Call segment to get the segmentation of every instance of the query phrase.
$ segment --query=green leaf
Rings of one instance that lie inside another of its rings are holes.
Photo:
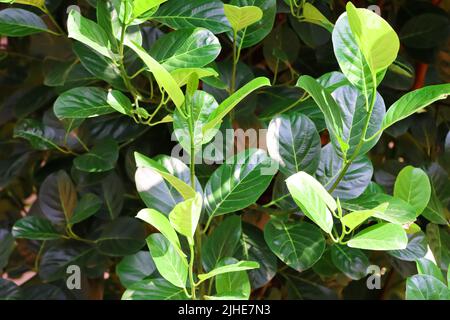
[[[133,15],[134,17],[138,17],[145,13],[151,9],[152,9],[167,1],[168,0],[134,0],[133,3]]]
[[[177,204],[174,208],[169,215],[169,219],[170,223],[175,230],[179,233],[185,236],[192,241],[199,221],[202,209],[202,197],[200,193],[196,193],[195,197],[184,201]]]
[[[6,266],[7,266],[10,255],[14,249],[15,244],[13,235],[7,230],[5,229],[0,229],[0,271],[1,273]]]
[[[178,287],[185,288],[188,274],[188,264],[186,258],[179,255],[170,241],[161,234],[151,234],[147,239],[147,244],[150,250],[150,253],[158,271],[167,281]]]
[[[263,16],[263,12],[259,7],[253,6],[246,6],[240,7],[228,4],[224,4],[224,12],[232,28],[235,32],[239,31],[251,25],[260,20]]]
[[[15,238],[22,238],[34,240],[51,240],[58,239],[62,237],[62,235],[58,233],[52,225],[50,221],[46,219],[34,216],[27,216],[17,221],[14,225],[12,229],[12,233]]]
[[[304,3],[303,8],[303,18],[308,22],[321,26],[326,29],[330,32],[334,31],[333,30],[334,25],[315,7],[310,3]]]
[[[435,259],[437,264],[440,269],[446,269],[450,263],[450,233],[446,229],[446,227],[441,227],[435,224],[429,223],[426,228],[426,235],[427,241]]]
[[[173,29],[184,29],[196,27],[202,27],[207,29],[216,34],[230,30],[230,25],[224,14],[224,6],[222,2],[218,0],[192,0],[188,2],[182,1],[175,1],[168,2],[162,5],[152,18],[168,26]]]
[[[223,101],[210,117],[212,120],[205,124],[203,128],[203,134],[207,133],[209,130],[213,130],[232,109],[240,102],[251,93],[257,89],[264,86],[270,86],[270,82],[268,78],[264,77],[259,77],[252,80],[235,92],[230,96]]]
[[[320,230],[315,226],[309,223],[301,222],[286,223],[280,220],[271,219],[266,225],[264,231],[264,238],[269,247],[278,257],[281,260],[289,266],[299,272],[301,272],[313,266],[321,257],[325,250],[325,240]]]
[[[75,186],[66,172],[62,170],[53,173],[46,178],[40,187],[38,199],[40,208],[45,216],[54,224],[63,224],[70,220],[77,205],[77,195]]]
[[[154,77],[160,88],[165,90],[177,108],[181,108],[181,107],[184,102],[184,96],[181,90],[176,82],[167,70],[153,58],[138,44],[132,41],[127,41],[125,44],[129,47],[140,57]]]
[[[93,193],[87,193],[82,196],[74,210],[73,214],[70,219],[68,223],[72,225],[81,222],[85,220],[96,213],[101,207],[102,203],[101,199]]]
[[[393,29],[383,18],[372,11],[367,9],[358,9],[349,1],[346,6],[347,14],[352,33],[355,37],[359,47],[362,52],[372,71],[374,73],[384,70],[392,64],[396,58],[400,45],[399,39],[396,33]]]
[[[101,194],[104,205],[102,210],[99,212],[99,216],[102,216],[107,219],[112,220],[116,219],[120,214],[123,207],[125,190],[122,181],[119,176],[113,171],[101,180]]]
[[[431,185],[427,174],[421,169],[410,166],[405,166],[399,173],[396,179],[393,193],[395,197],[402,199],[410,204],[415,210],[417,216],[419,216],[427,206],[431,195]]]
[[[287,187],[294,200],[301,209],[305,215],[318,225],[323,230],[328,233],[331,233],[333,222],[332,213],[337,209],[337,205],[334,199],[315,178],[304,172],[299,172],[289,177],[286,181]]]
[[[197,68],[202,67],[215,60],[221,51],[221,47],[219,41],[210,30],[202,28],[196,28],[194,29],[184,29],[171,32],[161,37],[153,44],[149,53],[167,70],[170,72],[180,68]]]
[[[118,159],[119,153],[119,147],[116,141],[112,139],[105,139],[98,144],[93,147],[90,151],[82,155],[78,156],[74,159],[74,166],[79,170],[87,172],[101,172],[108,171],[114,169],[116,163]]]
[[[408,117],[414,113],[426,107],[436,101],[446,99],[449,94],[450,96],[450,84],[441,84],[439,85],[435,85],[429,86],[415,90],[404,95],[398,100],[390,106],[383,119],[382,129],[384,130],[399,121]]]
[[[229,4],[238,7],[249,7],[247,6],[258,7],[262,12],[262,17],[255,22],[241,30],[237,32],[237,37],[236,42],[244,48],[247,48],[255,45],[265,38],[269,34],[273,27],[277,10],[276,0],[231,0]],[[233,33],[229,31],[228,35],[230,39],[233,39]]]
[[[388,254],[398,259],[405,261],[415,261],[422,258],[427,254],[428,246],[424,233],[419,229],[419,231],[413,234],[408,234],[408,244],[406,248],[402,250],[398,250],[388,251]]]
[[[111,44],[108,36],[104,29],[96,23],[88,19],[83,17],[77,10],[71,10],[69,13],[67,22],[68,36],[88,46],[97,52],[113,60],[118,56],[112,52],[111,48]]]
[[[239,153],[231,159],[227,159],[210,177],[205,187],[205,207],[208,215],[212,217],[240,210],[254,203],[268,187],[272,178],[275,173],[272,169],[272,161],[262,149],[248,149]]]
[[[421,258],[421,259],[416,260],[416,263],[418,274],[433,276],[434,277],[440,281],[445,284],[446,283],[443,275],[441,271],[436,265],[435,263],[425,258]]]
[[[199,274],[198,277],[199,278],[201,282],[210,278],[214,277],[218,275],[224,274],[232,272],[236,272],[254,269],[259,268],[259,264],[257,262],[251,261],[239,261],[239,262],[219,267],[216,268],[209,272],[205,274]]]
[[[192,74],[196,73],[199,79],[210,77],[216,77],[219,75],[218,74],[214,69],[210,68],[180,68],[172,71],[171,74],[177,83],[179,87],[181,87],[187,84],[188,80],[191,76]]]
[[[408,278],[406,282],[406,300],[450,300],[450,289],[445,286],[441,281],[432,276],[426,275],[415,275]]]
[[[23,4],[33,6],[41,9],[45,7],[45,0],[0,0],[0,3],[7,3],[14,4],[12,3],[19,4]]]
[[[373,168],[372,163],[368,157],[364,155],[361,155],[354,159],[348,168],[345,174],[333,192],[332,195],[341,199],[351,199],[360,196],[367,187],[371,180],[373,173]],[[325,188],[331,188],[334,184],[341,170],[344,166],[343,160],[338,156],[336,152],[332,147],[331,143],[322,148],[319,165],[316,174],[317,180],[321,182]]]
[[[51,32],[46,25],[42,19],[37,15],[29,11],[23,9],[15,8],[8,8],[0,11],[0,35],[12,37],[20,37],[34,34],[42,32]]]
[[[175,176],[171,174],[167,171],[165,167],[164,167],[156,161],[149,158],[137,152],[134,153],[137,167],[148,168],[156,172],[160,175],[176,189],[182,196],[186,200],[195,197],[196,193],[194,189],[189,185]],[[138,188],[138,192],[141,189],[143,188]]]
[[[395,224],[400,224],[400,225],[413,222],[416,218],[414,208],[406,202],[401,199],[393,197],[383,193],[376,193],[374,194],[364,194],[357,198],[351,200],[347,200],[342,203],[343,208],[354,211],[369,210],[384,203],[388,203],[388,207],[383,211],[376,210],[373,216]]]
[[[20,287],[16,285],[13,281],[5,280],[7,279],[0,278],[0,294],[1,300],[18,300],[22,299]]]
[[[206,92],[197,90],[187,102],[191,111],[190,112],[192,119],[185,119],[179,110],[175,110],[173,117],[175,122],[173,124],[175,136],[185,150],[190,153],[191,151],[191,135],[193,135],[194,152],[197,153],[201,151],[202,145],[208,143],[217,133],[219,129],[219,124],[214,128],[206,132],[202,130],[205,124],[213,120],[214,111],[219,107],[214,97]],[[191,132],[189,121],[192,121],[193,127]]]
[[[266,138],[268,151],[271,158],[280,164],[280,171],[287,176],[291,175],[300,171],[304,171],[310,174],[315,172],[319,164],[321,146],[320,137],[313,122],[305,115],[298,113],[294,113],[289,115],[283,114],[272,119],[268,127]]]
[[[216,294],[218,296],[222,296],[228,295],[232,295],[238,299],[249,299],[251,291],[250,281],[246,271],[239,271],[235,272],[227,273],[217,275],[215,280]],[[234,264],[238,262],[238,260],[231,258],[224,258],[218,265],[219,267],[227,265]]]
[[[133,107],[131,102],[130,99],[121,92],[116,90],[112,90],[108,92],[107,98],[107,102],[112,108],[121,113],[130,116],[132,116],[132,111]]]
[[[39,121],[34,119],[23,119],[22,121],[18,122],[14,128],[14,137],[22,138],[28,140],[32,146],[34,148],[38,150],[46,150],[59,148],[58,147],[57,141],[58,135],[57,131],[53,128],[45,125]]]
[[[94,117],[111,113],[115,111],[109,106],[107,99],[107,92],[103,89],[95,87],[77,87],[69,90],[60,95],[55,102],[53,107],[55,115],[60,119],[70,118],[68,119]]]
[[[121,299],[124,300],[184,300],[188,299],[183,289],[173,285],[169,282],[161,278],[156,279],[144,279],[131,285],[123,294]]]
[[[136,219],[129,217],[119,217],[106,225],[99,237],[96,241],[98,250],[103,254],[110,256],[121,256],[133,254],[139,251],[144,244],[145,232],[143,225]]]
[[[328,91],[323,87],[312,77],[306,75],[300,77],[297,82],[296,86],[301,88],[310,94],[324,115],[327,127],[330,133],[333,144],[335,148],[345,154],[350,146],[344,140],[343,116],[342,112],[334,99]]]
[[[226,257],[231,257],[233,256],[241,236],[242,232],[241,220],[239,216],[232,215],[223,220],[214,231],[212,234],[207,237],[202,247],[202,257],[203,265],[206,271],[211,270],[216,267],[220,260]]]
[[[405,231],[400,225],[389,223],[379,223],[362,230],[348,241],[348,247],[370,250],[398,250],[407,248],[408,239]]]
[[[438,224],[447,225],[448,223],[445,213],[445,210],[443,205],[441,201],[437,195],[436,192],[435,188],[433,184],[431,184],[431,195],[430,200],[427,205],[427,206],[422,213],[423,218],[424,217],[431,222]]]
[[[136,282],[140,281],[154,273],[156,271],[156,267],[148,251],[140,251],[135,254],[124,257],[116,266],[116,273],[118,276],[122,285],[126,288],[133,286]]]
[[[362,250],[346,247],[336,244],[331,247],[331,258],[334,265],[342,272],[351,279],[355,280],[359,280],[363,278],[367,275],[367,270],[370,264],[369,260]]]
[[[143,209],[138,212],[136,217],[148,223],[161,232],[165,237],[174,247],[179,249],[178,251],[182,256],[186,256],[182,252],[180,242],[177,234],[169,221],[167,217],[155,210],[151,209]]]
[[[356,211],[351,212],[346,215],[341,219],[341,223],[351,230],[355,229],[358,226],[369,218],[377,214],[379,215],[384,213],[389,205],[389,203],[384,203],[382,204],[377,206],[372,209]]]

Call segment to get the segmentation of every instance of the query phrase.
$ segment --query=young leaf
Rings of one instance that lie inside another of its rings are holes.
[[[192,241],[199,221],[202,208],[202,196],[198,193],[196,193],[195,197],[184,201],[177,204],[174,208],[169,215],[169,219],[170,223],[175,230],[179,233],[185,236]]]
[[[296,86],[302,88],[310,94],[324,115],[327,127],[330,132],[333,144],[338,150],[345,154],[349,147],[348,143],[344,139],[343,117],[340,109],[336,102],[328,91],[323,87],[312,77],[306,75],[300,77],[297,82]]]
[[[429,275],[419,275],[419,274],[408,278],[406,282],[406,300],[450,300],[450,289],[447,287],[440,281],[434,277]]]
[[[218,74],[214,69],[210,68],[179,68],[172,71],[171,74],[177,83],[179,87],[181,87],[187,84],[188,79],[190,78],[193,73],[196,73],[199,79],[210,77],[216,77],[219,75]]]
[[[58,239],[62,237],[54,228],[49,220],[42,218],[34,216],[27,216],[17,221],[14,225],[12,229],[12,233],[15,238],[22,238],[34,240],[51,240]]]
[[[427,206],[429,202],[431,194],[431,185],[427,174],[422,170],[418,168],[414,168],[413,166],[407,166],[401,170],[396,179],[394,187],[394,196],[404,200],[410,204],[415,210],[417,217],[421,214]]]
[[[111,113],[115,111],[109,106],[107,99],[107,92],[101,88],[93,87],[77,87],[69,90],[60,95],[54,103],[54,114],[60,119],[70,118],[68,119],[94,117]]]
[[[182,195],[185,200],[195,197],[196,193],[194,189],[183,181],[171,174],[162,166],[157,162],[137,152],[135,152],[136,167],[141,167],[148,168],[155,171],[159,174],[168,182]]]
[[[133,15],[134,17],[138,17],[150,10],[154,8],[167,1],[168,0],[134,0],[133,3]]]
[[[269,170],[272,166],[272,161],[262,149],[248,149],[239,153],[231,159],[227,159],[210,177],[205,187],[205,207],[209,216],[216,216],[240,210],[255,202],[267,188],[275,172],[264,172],[264,169]]]
[[[161,234],[155,233],[157,234],[151,234],[146,240],[153,260],[159,273],[169,282],[178,287],[184,288],[186,284],[188,272],[188,264],[186,258],[181,256],[177,253],[175,248],[170,241]]]
[[[205,124],[202,130],[205,135],[209,130],[213,130],[232,109],[241,101],[251,93],[257,89],[264,86],[269,86],[270,82],[268,78],[264,77],[259,77],[254,79],[242,87],[222,102],[219,106],[213,113],[210,117],[212,120]]]
[[[303,4],[303,16],[305,20],[305,21],[321,26],[326,29],[330,32],[334,31],[333,30],[334,25],[315,7],[310,3],[308,2]]]
[[[116,141],[112,139],[105,139],[98,144],[93,147],[89,152],[79,156],[74,159],[74,166],[79,170],[87,172],[101,172],[108,171],[113,169],[117,161],[119,154],[119,147]]]
[[[349,247],[370,250],[398,250],[407,248],[408,239],[405,231],[400,225],[389,223],[379,223],[363,230],[354,236],[349,240],[348,245]]]
[[[337,205],[334,199],[315,178],[304,172],[300,172],[291,176],[286,180],[286,184],[290,193],[297,204],[308,218],[309,218],[319,226],[323,230],[328,233],[331,233],[333,225],[332,213],[337,209]]]
[[[287,176],[291,175],[300,171],[304,171],[311,174],[315,172],[319,164],[320,154],[321,148],[320,137],[313,122],[306,115],[294,113],[289,115],[282,114],[272,119],[269,125],[266,138],[268,151],[271,157],[280,164],[280,171]]]
[[[81,222],[85,220],[96,213],[101,207],[102,203],[101,199],[93,193],[85,193],[81,198],[74,210],[73,214],[68,223],[72,225]]]
[[[165,90],[177,108],[181,108],[181,107],[184,102],[184,96],[181,90],[173,78],[168,71],[145,51],[146,50],[136,43],[131,41],[127,41],[126,44],[129,47],[140,57],[154,77],[160,88]]]
[[[8,8],[0,11],[0,35],[11,37],[20,37],[34,34],[42,32],[51,32],[46,25],[42,19],[37,15],[29,11],[23,9],[15,8]]]
[[[88,19],[83,17],[77,10],[71,10],[69,13],[67,22],[68,36],[83,43],[99,53],[113,60],[117,59],[116,58],[116,54],[112,53],[111,46],[107,33],[96,23]]]
[[[304,222],[286,223],[280,220],[272,219],[266,225],[264,231],[264,238],[270,249],[285,263],[292,268],[300,272],[304,271],[314,265],[321,257],[325,250],[325,240],[320,230],[312,224]]]
[[[427,275],[432,276],[439,280],[443,283],[445,284],[445,280],[443,275],[441,271],[436,265],[436,264],[429,260],[425,258],[421,258],[421,259],[416,260],[416,263],[418,274]]]
[[[228,4],[224,4],[224,12],[232,28],[235,32],[239,31],[247,27],[260,20],[263,16],[263,12],[259,7],[253,6],[248,6],[240,7]]]
[[[357,211],[352,212],[346,215],[341,219],[341,223],[347,227],[351,230],[355,229],[357,227],[366,220],[371,217],[377,214],[379,215],[384,213],[389,205],[389,203],[384,203],[380,205],[379,205],[372,209]]]
[[[122,92],[116,90],[112,90],[108,92],[107,98],[107,102],[112,108],[121,113],[130,116],[132,115],[132,104],[128,97],[123,94]]]
[[[218,275],[227,273],[232,272],[236,272],[254,269],[259,268],[259,264],[257,262],[251,261],[239,261],[239,262],[219,267],[216,268],[209,272],[205,274],[199,274],[198,277],[199,278],[201,282],[208,279]]]
[[[399,121],[426,107],[436,101],[446,99],[449,94],[450,96],[450,84],[441,84],[439,85],[433,85],[424,87],[408,93],[404,95],[392,105],[390,106],[383,119],[382,129],[384,130]]]
[[[202,28],[197,28],[193,29],[184,29],[168,33],[160,38],[153,44],[149,53],[155,59],[168,71],[171,72],[180,68],[197,68],[202,67],[215,60],[221,51],[221,47],[219,41],[210,30]]]

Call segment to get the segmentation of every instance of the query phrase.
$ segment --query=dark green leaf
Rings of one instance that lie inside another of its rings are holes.
[[[331,257],[334,264],[338,269],[350,278],[354,280],[358,280],[364,278],[367,274],[367,269],[370,264],[369,260],[363,251],[336,244],[331,247]]]
[[[101,172],[108,171],[113,169],[117,161],[119,154],[119,147],[116,141],[112,139],[107,139],[98,144],[92,148],[89,152],[75,158],[74,163],[75,167],[79,170],[87,172]]]

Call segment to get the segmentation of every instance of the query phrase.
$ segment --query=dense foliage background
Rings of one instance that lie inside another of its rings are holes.
[[[67,37],[66,26],[69,5],[78,5],[84,17],[96,21],[96,0],[46,0],[48,14],[19,0],[14,4],[1,3],[0,8],[21,8],[39,15],[54,33],[44,32],[22,37],[0,37],[0,276],[0,298],[49,299],[120,299],[126,286],[153,273],[155,269],[146,252],[145,237],[156,230],[133,217],[145,206],[136,189],[134,174],[136,169],[133,153],[137,151],[147,156],[169,155],[176,142],[172,137],[173,125],[163,119],[176,108],[168,103],[152,122],[162,120],[161,124],[148,126],[145,120],[160,98],[156,83],[150,74],[142,71],[136,55],[126,48],[124,57],[128,75],[134,75],[133,85],[146,100],[141,115],[133,118],[116,112],[85,119],[60,120],[54,113],[55,100],[63,93],[73,88],[94,86],[129,91],[116,66],[87,46]],[[329,251],[311,268],[299,273],[281,263],[265,244],[261,230],[275,210],[295,210],[290,202],[280,207],[266,205],[281,194],[282,173],[278,173],[256,203],[238,212],[244,222],[242,228],[256,243],[255,260],[264,255],[262,273],[252,275],[252,299],[404,299],[405,279],[417,272],[414,260],[424,256],[429,245],[441,270],[447,271],[450,261],[450,180],[450,110],[448,99],[436,102],[427,109],[395,124],[386,131],[369,154],[373,164],[373,181],[391,195],[395,180],[401,169],[408,165],[424,169],[431,183],[431,199],[426,209],[432,212],[415,222],[423,229],[411,236],[407,251],[389,254],[377,251],[369,253],[371,263],[382,267],[381,290],[367,290],[364,270],[366,258],[357,261],[345,272],[334,265]],[[233,91],[258,76],[268,77],[273,85],[254,92],[235,108],[232,123],[225,121],[222,127],[265,129],[276,115],[302,111],[312,119],[319,132],[322,146],[330,141],[322,118],[311,104],[298,103],[304,92],[294,86],[300,74],[316,77],[339,69],[333,50],[330,32],[323,27],[301,19],[301,8],[307,2],[312,4],[333,23],[345,9],[346,1],[297,1],[293,7],[281,0],[238,0],[231,3],[241,5],[254,5],[263,9],[264,16],[252,30],[256,39],[242,48],[233,82],[233,46],[229,32],[221,32],[219,23],[209,26],[220,43],[218,57],[207,66],[216,70],[220,80],[206,79],[199,86],[221,102]],[[428,85],[450,82],[449,1],[375,1],[352,1],[358,7],[379,6],[382,15],[399,35],[401,45],[396,64],[388,70],[378,89],[388,107],[405,93]],[[176,29],[176,22],[155,18],[134,27],[133,33],[141,32],[143,46],[158,61],[158,56],[158,39]],[[34,240],[13,237],[11,231],[14,224],[25,216],[38,217],[42,234]],[[82,266],[82,290],[68,290],[66,284],[66,267],[73,264]],[[65,227],[68,236],[58,240],[51,238],[66,212],[78,208],[80,216]],[[218,165],[196,165],[198,182],[204,186]],[[194,8],[217,5],[220,1],[183,0]],[[94,147],[101,157],[79,158]],[[178,41],[189,41],[189,34],[178,33]],[[95,93],[80,90],[78,103],[82,103],[84,95]],[[178,1],[170,0],[160,6],[160,11]],[[166,166],[176,172],[177,166],[166,159]],[[97,160],[95,173],[82,169],[91,166]],[[228,219],[229,228],[235,228],[232,219]],[[140,266],[133,271],[125,270],[130,266]],[[224,232],[224,241],[232,238]],[[111,157],[104,157],[105,152],[112,152]],[[126,255],[128,260],[118,265]]]

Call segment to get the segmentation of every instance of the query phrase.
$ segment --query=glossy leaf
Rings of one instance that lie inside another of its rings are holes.
[[[216,276],[232,272],[237,272],[254,269],[259,267],[259,263],[252,261],[238,261],[240,262],[225,265],[223,266],[217,267],[209,272],[205,274],[199,274],[198,277],[201,281],[203,281]]]
[[[370,264],[369,260],[362,250],[346,247],[336,244],[331,247],[331,257],[334,265],[343,273],[350,278],[354,280],[358,280],[364,278],[367,274],[367,270]]]
[[[121,113],[130,116],[132,115],[132,111],[133,107],[131,102],[128,97],[123,94],[122,92],[116,90],[112,90],[108,92],[107,98],[107,102],[112,108]]]
[[[418,269],[418,274],[427,275],[432,276],[439,280],[443,283],[445,284],[445,280],[443,275],[441,271],[436,265],[436,264],[429,260],[425,258],[421,258],[416,261],[417,271]]]
[[[144,279],[131,285],[122,295],[122,300],[184,300],[188,298],[185,293],[183,289],[175,286],[166,280],[161,278],[155,279]]]
[[[115,270],[123,286],[127,288],[131,286],[135,283],[142,280],[155,272],[156,267],[148,251],[140,251],[133,255],[125,256],[116,266]]]
[[[304,172],[299,172],[289,177],[286,181],[287,186],[290,193],[294,200],[301,209],[305,215],[318,225],[323,230],[328,233],[331,233],[333,222],[332,213],[337,209],[337,205],[334,199],[315,178]]]
[[[419,216],[427,206],[431,195],[431,187],[429,179],[426,173],[422,170],[411,166],[407,166],[401,170],[396,179],[394,189],[394,196],[408,202],[415,210],[417,216]]]
[[[388,251],[388,254],[398,259],[405,261],[415,261],[422,258],[427,254],[428,246],[425,236],[423,232],[420,231],[413,234],[408,234],[408,243],[406,249],[398,250]]]
[[[384,213],[389,205],[389,203],[384,203],[372,209],[356,211],[351,212],[347,214],[341,219],[341,223],[347,227],[351,230],[355,229],[357,227],[369,218],[373,216],[378,214],[379,215]]]
[[[348,242],[348,247],[372,250],[398,250],[407,248],[408,239],[405,231],[400,225],[388,223],[378,223],[361,231],[354,236]]]
[[[281,115],[272,119],[269,125],[266,138],[268,151],[272,159],[276,161],[280,164],[280,171],[287,176],[296,173],[300,171],[304,171],[312,175],[315,172],[319,164],[321,146],[319,135],[313,122],[307,116],[300,114],[293,114],[289,115]]]
[[[216,292],[218,296],[226,296],[224,295],[234,296],[238,299],[248,299],[250,296],[251,290],[249,278],[246,271],[238,271],[236,272],[226,273],[217,275],[215,281]],[[231,258],[226,258],[220,262],[218,266],[222,266],[227,265],[234,264],[238,262],[238,260]]]
[[[75,158],[74,163],[75,167],[79,170],[89,172],[101,172],[108,171],[113,169],[118,159],[119,154],[119,147],[116,141],[111,139],[108,139],[103,141],[95,146],[88,152]]]
[[[12,233],[15,238],[22,238],[36,240],[51,240],[58,239],[62,237],[62,235],[58,233],[52,225],[51,222],[46,219],[33,216],[27,216],[17,221],[13,226]]]
[[[100,209],[102,202],[99,197],[92,193],[85,193],[78,202],[74,210],[73,214],[69,220],[68,224],[75,224],[81,222],[85,220],[96,213]]]
[[[271,219],[266,225],[264,231],[264,238],[269,247],[278,257],[281,260],[289,266],[299,272],[301,272],[313,266],[321,257],[325,250],[325,240],[320,230],[310,223],[302,222],[286,223],[280,220]]]
[[[0,35],[12,37],[20,37],[34,34],[42,32],[50,32],[50,31],[42,19],[36,14],[26,10],[18,8],[8,8],[0,11]]]
[[[415,275],[407,279],[406,284],[406,300],[450,300],[450,289],[437,279],[435,277],[427,275]]]

